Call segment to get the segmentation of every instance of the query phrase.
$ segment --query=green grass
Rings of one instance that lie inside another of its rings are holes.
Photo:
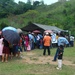
[[[3,62],[5,63],[0,62],[0,75],[75,75],[75,66],[71,66],[63,65],[63,69],[61,70],[56,70],[56,65],[48,64],[50,63],[42,64],[29,64],[21,61],[24,59],[16,58],[16,57],[11,60],[10,61],[10,58],[8,63]],[[75,47],[67,47],[69,48],[65,48],[64,53],[64,59],[69,60],[73,62],[74,65],[75,63]],[[32,59],[30,60],[34,60],[36,63],[36,59],[38,62],[38,58],[37,60],[36,56],[40,57],[44,56],[41,54],[43,54],[43,50],[37,50],[39,49],[35,50],[32,50],[32,53],[34,53],[34,55],[28,56]],[[57,48],[52,48],[51,51],[51,56],[54,56],[56,49]],[[26,52],[22,55],[25,56],[27,52]],[[33,56],[35,58],[32,58]]]

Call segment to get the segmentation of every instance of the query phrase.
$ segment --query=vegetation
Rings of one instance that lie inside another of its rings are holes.
[[[18,4],[13,1],[15,0],[1,0],[0,3],[0,12],[1,10],[0,15],[0,24],[5,23],[6,25],[10,25],[15,27],[18,28],[18,27],[20,28],[28,24],[29,21],[43,24],[54,26],[56,26],[65,30],[67,30],[71,31],[74,36],[75,34],[75,24],[74,26],[75,22],[75,0],[57,0],[59,1],[53,4],[49,5],[44,4],[44,1],[43,0],[39,1],[34,1],[32,6],[32,3],[29,1],[31,0],[26,1],[28,2],[26,3],[19,1],[19,2]],[[0,28],[1,30],[1,26]]]

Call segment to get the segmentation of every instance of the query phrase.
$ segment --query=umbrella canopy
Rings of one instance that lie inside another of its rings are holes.
[[[18,28],[17,30],[17,34],[18,32],[19,34],[23,32],[22,30]]]
[[[18,33],[12,30],[5,30],[3,31],[2,32],[3,37],[10,43],[13,44],[18,44],[20,40],[20,37]]]
[[[38,30],[34,30],[33,33],[42,33]]]
[[[48,33],[53,34],[53,31],[49,30],[45,30],[47,31],[44,31],[44,33]]]
[[[17,32],[17,29],[13,27],[9,26],[4,28],[3,27],[2,31],[8,30],[12,30],[16,32]]]

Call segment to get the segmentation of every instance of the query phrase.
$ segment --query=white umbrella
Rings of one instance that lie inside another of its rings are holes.
[[[17,34],[18,32],[19,34],[23,32],[19,27],[17,30]]]

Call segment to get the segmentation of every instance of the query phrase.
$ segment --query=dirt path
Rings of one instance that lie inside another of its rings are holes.
[[[23,55],[22,58],[23,59],[22,62],[32,64],[50,64],[57,65],[57,62],[54,62],[52,61],[53,57],[51,56],[33,56],[37,54],[31,52],[27,52],[24,57]],[[64,60],[63,59],[63,64],[66,65],[68,65],[75,66],[75,63],[74,65],[72,61]]]

